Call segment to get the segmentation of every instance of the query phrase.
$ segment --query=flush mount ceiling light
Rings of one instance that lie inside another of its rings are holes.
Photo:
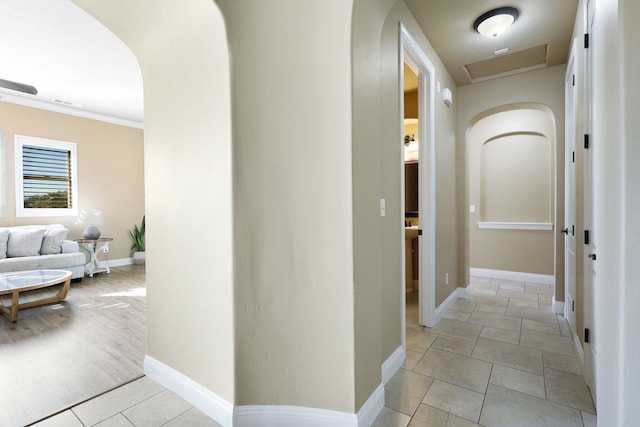
[[[483,14],[475,20],[473,27],[477,32],[486,37],[496,37],[505,32],[515,21],[519,15],[519,11],[513,7],[501,7],[489,11]]]

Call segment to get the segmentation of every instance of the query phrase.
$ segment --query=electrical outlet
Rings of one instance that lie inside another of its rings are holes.
[[[449,276],[447,272],[445,275],[445,284],[448,285],[449,283]]]

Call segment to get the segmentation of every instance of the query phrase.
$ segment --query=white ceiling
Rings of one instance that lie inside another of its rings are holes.
[[[143,118],[143,97],[141,72],[133,54],[118,38],[69,0],[0,0],[0,56],[2,63],[0,78],[35,86],[39,91],[36,96],[0,88],[0,101],[13,102],[142,128]],[[510,0],[507,4],[500,0],[404,0],[458,85],[472,83],[464,70],[464,65],[492,58],[494,51],[507,47],[513,52],[544,44],[549,45],[547,66],[566,63],[578,0]],[[486,38],[473,31],[472,24],[477,17],[488,10],[503,6],[513,6],[519,9],[520,17],[508,32],[493,39]],[[73,105],[56,103],[54,98]]]
[[[38,95],[30,95],[0,87],[0,100],[83,116],[132,126],[141,127],[143,120],[143,104],[142,77],[137,61],[131,51],[112,33],[69,0],[0,0],[0,56],[2,63],[0,70],[0,79],[8,80],[35,86],[38,90]],[[53,102],[54,98],[76,106]]]

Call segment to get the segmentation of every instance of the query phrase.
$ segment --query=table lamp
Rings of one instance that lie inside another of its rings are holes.
[[[87,224],[87,226],[83,233],[83,239],[98,239],[101,234],[99,230],[95,225],[101,225],[104,223],[101,210],[94,208],[90,208],[86,209],[82,209],[78,218],[77,223],[83,224]]]

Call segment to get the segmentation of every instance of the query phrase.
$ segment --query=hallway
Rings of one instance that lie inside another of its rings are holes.
[[[582,376],[582,367],[564,317],[551,312],[553,288],[549,285],[472,277],[468,299],[459,299],[432,330],[417,325],[417,301],[415,293],[407,295],[407,356],[404,366],[385,386],[386,405],[374,423],[375,427],[434,426],[596,426],[595,407]]]
[[[596,419],[590,394],[583,381],[582,368],[564,318],[551,312],[552,287],[548,285],[472,277],[468,299],[459,299],[434,329],[428,329],[417,325],[418,311],[416,293],[407,294],[407,357],[404,365],[385,387],[386,405],[374,423],[374,427],[439,426],[445,427],[496,426],[557,426],[596,427]],[[77,406],[42,422],[37,426],[140,425],[158,426],[165,425],[219,425],[176,395],[148,378],[142,378]]]

